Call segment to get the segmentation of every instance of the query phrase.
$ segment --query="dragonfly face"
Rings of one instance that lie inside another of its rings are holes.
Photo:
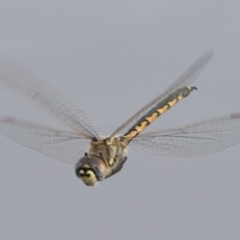
[[[75,168],[75,172],[77,176],[78,177],[88,186],[95,186],[98,181],[102,181],[107,175],[107,167],[104,163],[103,160],[97,157],[91,157],[87,155],[86,155],[78,161]]]
[[[98,182],[103,180],[113,175],[121,170],[127,159],[126,154],[129,145],[137,145],[152,153],[164,156],[177,156],[191,157],[215,153],[240,142],[240,113],[232,114],[227,116],[209,120],[183,127],[173,129],[144,133],[143,132],[148,126],[180,101],[185,98],[196,88],[191,85],[201,71],[206,65],[212,56],[212,51],[208,51],[194,63],[169,88],[146,105],[126,121],[119,127],[107,138],[102,138],[99,130],[90,120],[86,113],[81,109],[57,88],[34,74],[15,65],[0,56],[0,85],[8,88],[28,97],[31,101],[35,101],[64,124],[72,130],[70,131],[63,131],[11,117],[4,117],[0,118],[0,132],[13,140],[58,160],[74,164],[76,175],[88,186],[94,186]],[[88,144],[88,150],[82,158],[82,154]]]

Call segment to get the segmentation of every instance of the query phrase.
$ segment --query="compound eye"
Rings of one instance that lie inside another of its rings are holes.
[[[103,180],[103,173],[98,166],[94,165],[92,167],[93,172],[94,172],[96,177],[98,180],[99,181]]]

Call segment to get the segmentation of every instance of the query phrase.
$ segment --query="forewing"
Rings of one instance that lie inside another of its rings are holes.
[[[86,113],[77,106],[71,99],[66,96],[54,85],[50,83],[39,76],[28,70],[15,64],[7,58],[0,56],[0,84],[23,95],[27,97],[31,100],[38,103],[59,120],[69,127],[76,131],[80,132],[90,137],[98,138],[100,132],[94,124],[90,120]]]
[[[131,117],[118,128],[110,137],[111,137],[115,136],[118,132],[131,127],[136,121],[140,118],[148,111],[157,103],[164,99],[166,96],[180,88],[185,86],[189,86],[190,84],[194,82],[194,81],[203,69],[207,64],[213,55],[213,51],[214,50],[210,49],[191,65],[175,82],[168,87],[166,91],[165,91],[150,102],[142,108]]]
[[[29,122],[11,117],[2,117],[0,120],[0,132],[7,137],[19,143],[28,147],[36,150],[48,156],[61,161],[74,164],[83,156],[83,151],[86,150],[86,147],[89,141],[83,136],[74,133],[62,131],[47,127],[34,123]]]
[[[162,131],[150,133],[141,134],[131,141],[133,145],[139,145],[143,149],[154,154],[165,156],[184,157],[190,157],[197,156],[206,155],[221,151],[228,147],[238,143],[240,143],[240,113],[218,118],[209,120],[191,125],[181,128]]]

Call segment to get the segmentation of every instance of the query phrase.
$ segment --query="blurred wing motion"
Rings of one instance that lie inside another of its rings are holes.
[[[230,146],[236,144],[240,142],[240,113],[236,113],[227,116],[205,121],[191,125],[181,128],[142,134],[141,134],[132,140],[132,145],[137,145],[149,152],[159,155],[166,156],[185,157],[189,157],[205,155],[210,154],[221,151]]]
[[[46,127],[41,125],[18,119],[11,117],[0,118],[0,132],[7,137],[19,143],[28,147],[36,150],[48,156],[61,161],[74,164],[82,157],[83,150],[86,150],[86,147],[89,142],[86,138],[76,133],[56,130],[52,128]]]
[[[93,138],[98,139],[100,134],[100,132],[94,124],[90,120],[86,113],[77,106],[71,99],[66,96],[55,86],[41,78],[40,76],[35,74],[30,71],[20,67],[4,57],[0,56],[0,83],[9,89],[14,90],[23,95],[27,97],[31,100],[36,102],[46,109],[50,113],[56,117],[56,118],[75,131],[89,139]]]
[[[174,92],[179,88],[188,86],[195,81],[197,77],[212,57],[213,55],[213,51],[214,50],[210,49],[191,65],[175,82],[168,87],[166,91],[165,91],[150,102],[142,108],[126,121],[117,129],[116,129],[109,138],[113,138],[118,132],[128,130],[134,123],[135,122],[141,118],[152,108],[159,102],[160,102],[170,94]]]

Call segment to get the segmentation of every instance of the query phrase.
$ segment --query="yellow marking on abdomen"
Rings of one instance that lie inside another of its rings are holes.
[[[156,111],[160,113],[158,114],[162,114],[166,112],[169,108],[168,104],[167,106],[166,104],[165,106],[158,109]]]
[[[176,104],[178,100],[176,99],[172,100],[174,101],[169,101],[168,103],[171,107],[175,105]]]
[[[151,123],[156,120],[159,116],[159,114],[155,112],[151,115],[152,116],[146,117],[146,120],[150,122]]]
[[[137,132],[141,132],[142,131],[148,126],[148,123],[145,119],[140,125],[141,126],[137,125],[135,128],[135,129]]]
[[[136,130],[132,130],[132,131],[124,136],[126,138],[131,139],[135,137],[138,133]]]
[[[183,99],[183,96],[181,95],[177,97],[179,98],[178,99],[179,101]]]
[[[136,126],[135,127],[129,134],[125,135],[125,137],[130,138],[132,138],[136,136],[137,135],[147,127],[149,123],[147,122],[149,121],[143,120],[143,122]]]

